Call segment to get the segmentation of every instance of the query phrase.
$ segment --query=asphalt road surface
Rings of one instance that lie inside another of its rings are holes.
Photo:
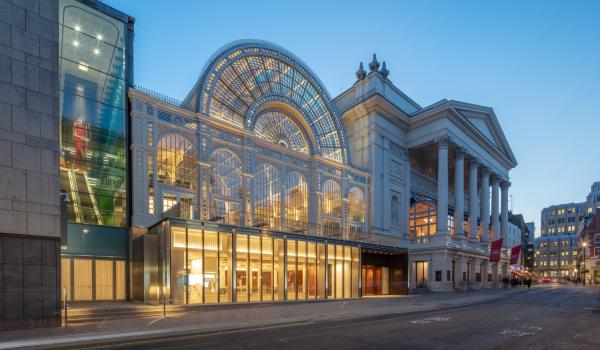
[[[600,349],[600,289],[563,287],[539,288],[497,301],[446,310],[414,313],[409,315],[392,315],[363,319],[349,319],[332,322],[311,322],[238,331],[170,338],[148,341],[137,341],[103,348],[120,349],[279,349],[485,349]]]

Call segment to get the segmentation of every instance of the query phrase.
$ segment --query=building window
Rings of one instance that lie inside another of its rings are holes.
[[[279,173],[276,168],[269,164],[261,163],[257,168],[253,179],[254,183],[253,199],[254,209],[254,223],[256,227],[275,229],[279,229],[281,220],[281,186]]]
[[[594,243],[596,244],[600,244],[600,233],[596,234],[594,236]]]
[[[410,216],[411,239],[419,242],[427,240],[429,236],[433,235],[436,231],[436,208],[434,204],[426,201],[416,203],[411,209]]]
[[[241,162],[237,156],[228,150],[221,149],[215,151],[211,156],[211,167],[210,184],[212,196],[211,210],[212,214],[211,221],[217,221],[229,224],[240,225],[240,213],[242,193],[242,166]]]
[[[435,271],[435,276],[436,276],[435,278],[437,282],[443,281],[442,280],[442,271],[438,270]]]
[[[350,221],[358,222],[363,223],[365,222],[365,198],[362,190],[357,187],[353,187],[349,192],[348,196],[349,202],[349,217]]]
[[[336,182],[332,180],[326,180],[323,185],[323,216],[328,220],[324,220],[323,225],[323,231],[325,236],[336,237],[341,234],[340,227],[341,229],[341,209],[342,195],[340,185]]]
[[[415,287],[418,288],[425,288],[427,287],[428,277],[428,262],[426,261],[418,261],[414,263],[414,277]]]
[[[154,215],[155,211],[154,204],[154,157],[153,155],[149,155],[147,160],[148,172],[149,176],[148,177],[148,214],[153,215]]]
[[[393,194],[391,200],[391,219],[392,223],[397,224],[399,223],[399,200],[398,195]]]
[[[153,147],[154,145],[154,137],[153,124],[152,122],[148,122],[147,127],[147,144],[149,147]]]
[[[174,134],[167,134],[160,139],[157,148],[157,177],[159,183],[178,186],[191,189],[196,189],[197,185],[197,161],[195,149],[192,143],[182,136]]]
[[[595,247],[594,250],[594,256],[596,257],[600,257],[600,247]]]
[[[299,173],[294,171],[287,174],[285,182],[285,213],[286,229],[291,232],[304,233],[308,233],[308,186],[305,177]]]

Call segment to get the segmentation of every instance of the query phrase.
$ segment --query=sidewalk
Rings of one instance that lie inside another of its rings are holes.
[[[455,307],[486,302],[528,291],[520,288],[502,290],[485,290],[460,293],[437,293],[384,298],[369,298],[354,300],[319,302],[233,305],[224,307],[203,308],[192,311],[169,314],[166,318],[161,316],[111,319],[105,319],[100,322],[73,324],[60,328],[43,328],[0,332],[0,349],[17,348],[23,349],[58,348],[94,343],[112,343],[126,340],[143,339],[170,336],[238,330],[271,326],[278,326],[309,322],[330,321],[354,318],[362,318],[393,314],[400,314]],[[530,293],[540,289],[534,288]]]

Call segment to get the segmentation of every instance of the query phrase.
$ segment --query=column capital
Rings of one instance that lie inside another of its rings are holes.
[[[498,175],[495,173],[491,173],[491,181],[492,185],[499,186],[502,181],[502,178]]]
[[[459,148],[455,150],[455,157],[457,158],[461,158],[463,159],[469,155],[468,151],[464,148],[460,147]]]
[[[403,149],[400,154],[401,154],[401,156],[402,160],[406,161],[410,161],[410,159],[411,153],[409,149]]]
[[[448,149],[451,143],[451,137],[448,135],[443,135],[438,137],[435,139],[435,143],[441,148],[445,148]]]
[[[481,166],[481,163],[478,158],[474,157],[470,157],[470,167],[473,168],[477,168]]]
[[[500,186],[502,190],[509,190],[507,189],[511,186],[511,182],[507,180],[504,180],[500,182]]]

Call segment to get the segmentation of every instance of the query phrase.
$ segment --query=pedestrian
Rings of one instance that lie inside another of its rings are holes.
[[[532,282],[531,278],[528,278],[527,281],[527,286],[528,290],[530,289]]]

